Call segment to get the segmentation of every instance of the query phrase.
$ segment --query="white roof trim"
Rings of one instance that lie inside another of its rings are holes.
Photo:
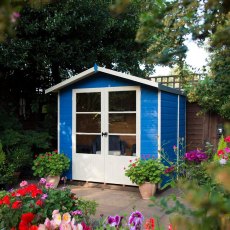
[[[178,90],[165,86],[162,85],[156,82],[155,82],[145,79],[130,75],[116,71],[108,69],[101,67],[97,67],[97,68],[96,72],[94,67],[91,68],[66,80],[49,88],[46,90],[45,91],[46,94],[52,92],[57,92],[61,89],[65,87],[83,79],[87,77],[92,75],[97,72],[101,72],[109,74],[115,76],[125,79],[140,83],[146,85],[157,88],[161,90],[176,94],[183,94]]]

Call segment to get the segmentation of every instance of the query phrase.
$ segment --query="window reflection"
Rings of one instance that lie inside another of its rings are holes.
[[[96,114],[77,114],[76,117],[76,130],[77,132],[94,133],[100,133],[101,131],[101,116],[102,115],[94,113]]]
[[[76,151],[77,153],[92,154],[101,154],[101,140],[99,135],[76,135]]]
[[[122,156],[136,156],[136,136],[132,136],[114,135],[110,135],[109,138],[109,155]]]
[[[101,95],[98,91],[98,93],[77,93],[76,100],[76,111],[79,112],[97,112],[101,111]]]
[[[112,133],[130,133],[135,134],[136,132],[136,114],[124,114],[126,113],[119,114],[113,113],[115,114],[109,114],[109,132]]]
[[[116,92],[109,92],[109,111],[136,111],[136,91],[118,91]]]

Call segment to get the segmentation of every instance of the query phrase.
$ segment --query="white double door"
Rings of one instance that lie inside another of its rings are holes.
[[[125,176],[125,169],[129,163],[139,157],[140,149],[140,92],[139,87],[110,87],[112,88],[82,89],[73,90],[73,120],[72,147],[73,151],[72,160],[72,173],[73,179],[78,180],[107,183],[131,185],[129,178]]]

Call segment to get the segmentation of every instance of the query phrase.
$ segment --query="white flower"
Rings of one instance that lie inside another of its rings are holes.
[[[219,162],[221,165],[225,165],[227,162],[227,160],[222,158]]]
[[[77,230],[83,230],[83,226],[81,224],[77,224]]]

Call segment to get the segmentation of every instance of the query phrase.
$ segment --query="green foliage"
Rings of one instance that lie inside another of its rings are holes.
[[[198,1],[178,0],[169,1],[165,0],[151,1],[141,1],[137,0],[127,1],[118,1],[114,8],[120,13],[122,6],[125,10],[130,2],[136,4],[145,9],[140,16],[140,27],[137,32],[136,36],[136,40],[140,42],[146,41],[150,43],[148,50],[148,55],[145,57],[147,62],[155,65],[178,66],[179,70],[179,75],[183,83],[186,83],[187,71],[185,71],[186,67],[185,59],[188,49],[186,45],[187,39],[192,40],[209,51],[211,57],[207,66],[204,66],[204,71],[208,70],[208,75],[204,81],[200,81],[196,86],[188,86],[187,91],[188,97],[190,101],[197,102],[202,108],[204,112],[210,111],[218,114],[224,118],[230,119],[230,82],[229,78],[230,72],[230,61],[229,57],[230,45],[229,39],[230,29],[230,4],[228,0],[221,1],[217,0]],[[200,72],[203,70],[197,70]],[[189,84],[189,79],[187,82]]]
[[[134,163],[131,162],[128,167],[125,171],[125,175],[128,176],[132,183],[139,185],[143,184],[144,182],[148,182],[156,184],[160,183],[162,179],[162,175],[163,175],[166,168],[162,162],[160,160],[156,159],[146,159],[148,160],[137,159]]]
[[[68,170],[70,166],[70,161],[68,157],[66,155],[57,153],[57,152],[52,151],[54,152],[47,152],[43,154],[39,154],[39,156],[34,160],[32,169],[33,169],[35,177],[36,176],[42,177],[51,176],[57,176],[62,175],[62,173]]]
[[[15,168],[13,164],[11,164],[6,160],[6,156],[2,148],[2,145],[0,140],[0,186],[4,186],[8,184],[11,184],[14,180],[14,172]]]
[[[89,200],[85,200],[81,198],[78,198],[76,201],[76,205],[78,208],[78,210],[81,210],[83,214],[82,216],[76,216],[75,218],[77,222],[79,222],[83,221],[88,224],[91,224],[91,220],[92,221],[90,217],[96,213],[96,209],[98,205],[96,202],[97,201]]]

